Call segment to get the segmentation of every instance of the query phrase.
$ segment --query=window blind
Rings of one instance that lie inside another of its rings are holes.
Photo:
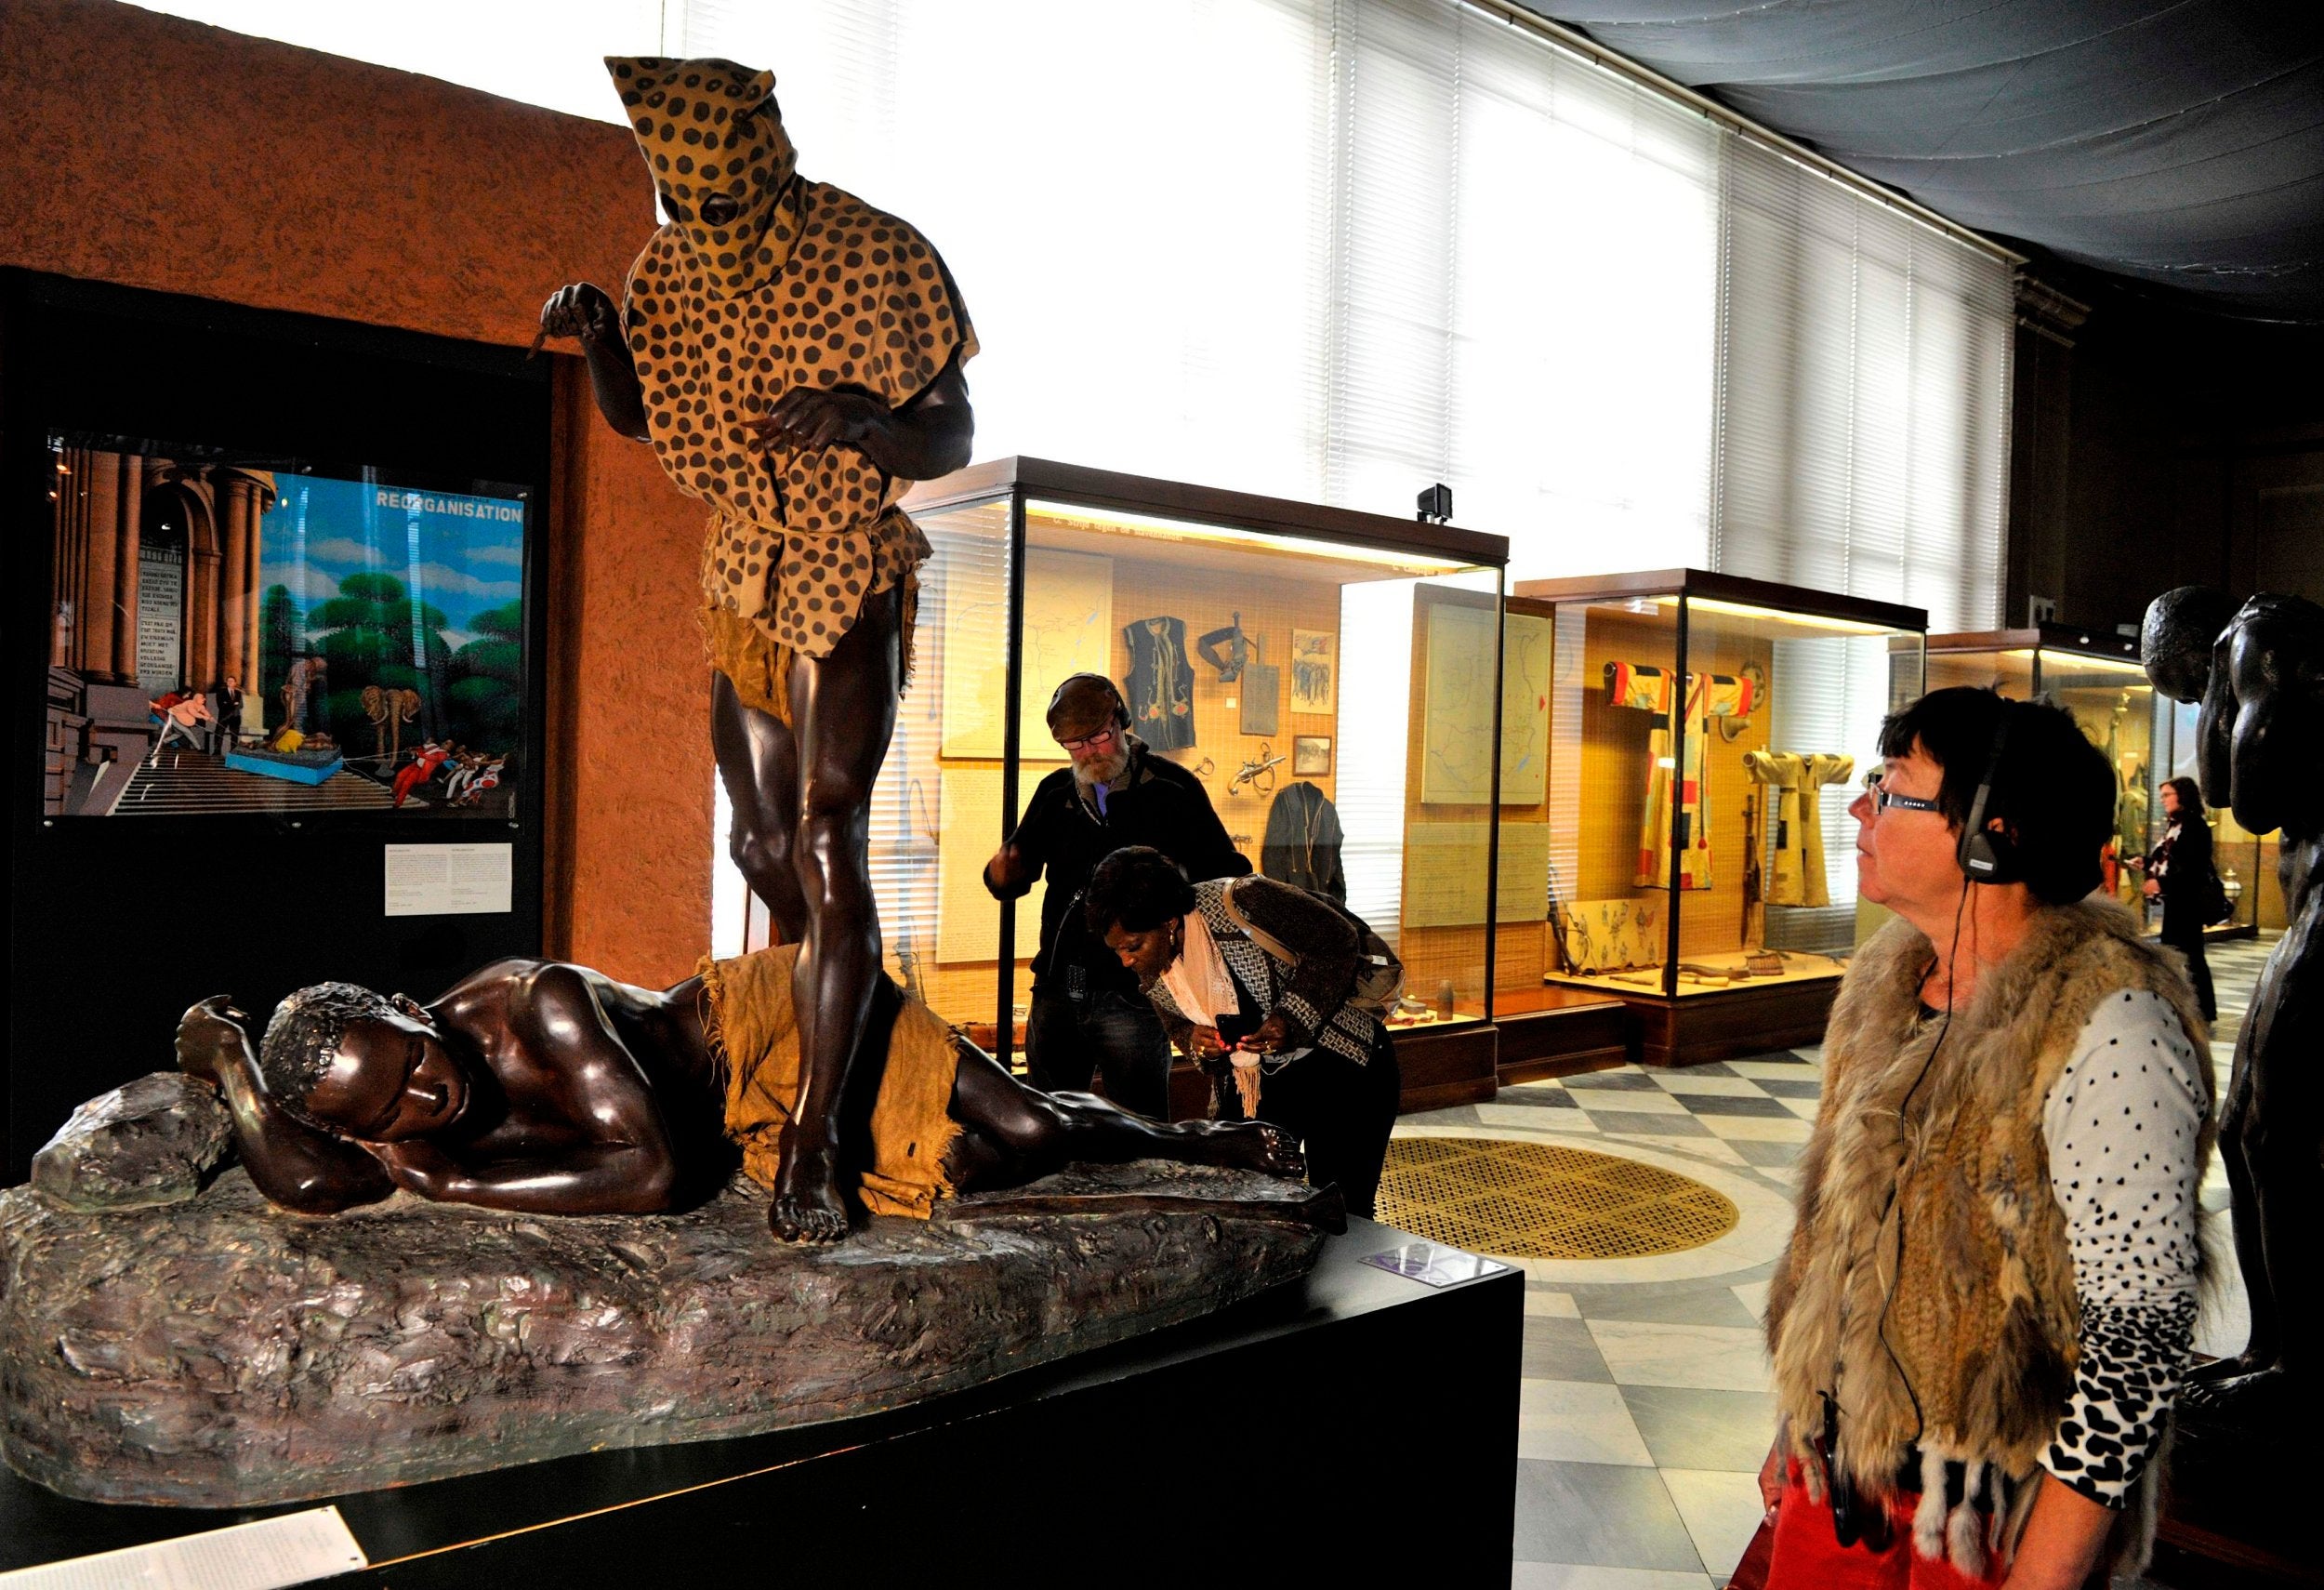
[[[1511,536],[1512,579],[1704,563],[1707,550],[1716,298],[1718,142],[1701,116],[1501,21],[1459,10],[1458,206],[1449,267],[1453,354],[1446,395],[1449,475],[1462,522]]]
[[[985,351],[967,370],[977,410],[979,457],[1023,454],[1312,500],[1324,494],[1324,273],[1328,257],[1331,33],[1323,0],[1149,0],[1133,8],[1054,0],[673,0],[674,49],[771,64],[804,174],[861,194],[923,231],[951,266]]]
[[[1937,629],[1988,628],[1999,619],[2013,315],[2008,266],[1661,92],[1457,0],[1143,0],[1135,7],[1047,0],[513,0],[489,8],[423,0],[287,7],[276,0],[148,0],[155,8],[441,75],[523,99],[618,120],[597,55],[606,49],[721,55],[771,66],[806,169],[914,220],[951,261],[987,349],[971,371],[984,458],[1020,452],[1399,514],[1432,480],[1454,484],[1462,522],[1510,535],[1515,577],[1691,563],[1925,606]]]
[[[1925,607],[1935,630],[1991,629],[1999,620],[2013,293],[2007,265],[1834,181],[1778,151],[1723,131],[1716,469],[1712,497],[1712,566],[1729,572]]]

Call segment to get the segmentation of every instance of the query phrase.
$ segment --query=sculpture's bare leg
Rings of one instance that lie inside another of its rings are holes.
[[[2252,1166],[2246,1151],[2247,1126],[2251,1119],[2251,1054],[2247,1049],[2238,1055],[2223,1106],[2216,1149],[2229,1187],[2232,1232],[2238,1267],[2245,1284],[2249,1319],[2248,1340],[2241,1353],[2199,1366],[2185,1377],[2190,1386],[2238,1377],[2273,1365],[2278,1359],[2281,1339],[2280,1316],[2267,1257],[2268,1250]]]
[[[799,762],[793,862],[806,913],[802,949],[794,971],[794,998],[799,1024],[802,1085],[795,1116],[785,1132],[771,1226],[786,1241],[829,1242],[843,1239],[848,1228],[838,1164],[841,1110],[880,968],[882,940],[868,868],[869,803],[873,786],[892,734],[901,685],[901,589],[891,589],[868,598],[855,624],[825,659],[794,658],[788,686]]]
[[[2324,1193],[2324,1166],[2319,1166],[2316,1125],[2324,1103],[2305,1046],[2295,1052],[2296,1033],[2278,1031],[2268,1050],[2252,1067],[2248,1086],[2239,1089],[2224,1121],[2219,1144],[2228,1168],[2238,1257],[2248,1292],[2251,1333],[2242,1354],[2206,1368],[2185,1394],[2192,1405],[2211,1411],[2256,1416],[2279,1414],[2314,1398],[2324,1362],[2318,1362],[2316,1321],[2324,1306],[2324,1279],[2314,1262],[2314,1217]],[[2279,1009],[2278,1017],[2302,1014]]]
[[[2319,1166],[2317,1128],[2320,1104],[2311,1052],[2303,1067],[2280,1066],[2281,1076],[2254,1080],[2254,1116],[2269,1128],[2247,1146],[2261,1242],[2264,1247],[2277,1339],[2270,1361],[2299,1379],[2313,1396],[2319,1384],[2319,1346],[2324,1338],[2317,1324],[2324,1308],[2324,1277],[2315,1261],[2315,1212],[2324,1205],[2324,1166]],[[2275,1082],[2272,1098],[2265,1084]]]
[[[791,729],[771,714],[744,705],[730,680],[713,670],[713,743],[718,768],[732,806],[730,855],[754,894],[768,908],[778,943],[800,943],[806,932],[807,911],[793,860],[795,830],[799,808],[798,752]]]
[[[1301,1177],[1306,1170],[1295,1138],[1271,1124],[1201,1120],[1164,1123],[1127,1112],[1090,1093],[1050,1093],[1027,1088],[983,1052],[963,1044],[949,1112],[961,1128],[945,1164],[954,1185],[963,1191],[1015,1186],[1052,1173],[1069,1162],[1115,1162],[1151,1159],[1257,1171],[1288,1178]]]

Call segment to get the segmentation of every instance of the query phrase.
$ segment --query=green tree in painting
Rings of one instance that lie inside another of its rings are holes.
[[[313,605],[307,616],[315,650],[328,660],[330,691],[324,706],[324,718],[334,737],[353,755],[368,750],[373,742],[372,724],[361,703],[366,686],[419,691],[423,703],[420,720],[404,730],[405,740],[444,734],[443,703],[433,698],[429,677],[442,674],[451,651],[442,633],[448,621],[441,609],[423,602],[415,606],[402,579],[381,572],[358,572],[339,580],[337,595]]]
[[[476,637],[461,646],[453,656],[448,704],[452,736],[464,744],[495,755],[514,750],[518,744],[522,701],[522,616],[521,602],[512,602],[476,614],[469,623]]]
[[[259,623],[260,668],[257,684],[266,721],[271,724],[280,720],[279,701],[298,641],[299,616],[297,606],[284,584],[270,585],[263,593]]]

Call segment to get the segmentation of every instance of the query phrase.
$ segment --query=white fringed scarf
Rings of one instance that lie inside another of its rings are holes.
[[[1216,1027],[1221,1018],[1238,1014],[1241,1007],[1234,979],[1203,916],[1196,910],[1181,919],[1182,947],[1160,978],[1179,1012],[1196,1023]],[[1261,1089],[1260,1054],[1237,1049],[1230,1053],[1234,1078],[1246,1117],[1255,1119]]]

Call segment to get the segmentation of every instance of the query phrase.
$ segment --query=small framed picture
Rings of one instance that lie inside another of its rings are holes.
[[[1294,735],[1293,741],[1292,771],[1295,775],[1327,775],[1330,774],[1332,762],[1332,740],[1331,736]]]

